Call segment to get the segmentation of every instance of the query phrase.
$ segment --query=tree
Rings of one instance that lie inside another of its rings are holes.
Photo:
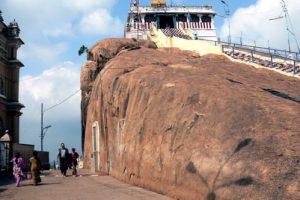
[[[78,51],[78,55],[80,56],[84,53],[88,53],[88,48],[84,45],[82,45]]]

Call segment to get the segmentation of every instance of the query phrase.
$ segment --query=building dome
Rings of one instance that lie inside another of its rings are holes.
[[[8,35],[11,37],[19,37],[20,30],[18,24],[15,20],[15,18],[13,22],[10,22],[9,26],[8,27]]]

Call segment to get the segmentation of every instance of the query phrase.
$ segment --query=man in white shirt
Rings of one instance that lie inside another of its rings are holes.
[[[60,163],[60,169],[63,176],[66,176],[68,166],[67,165],[68,158],[69,156],[69,152],[67,148],[65,147],[64,143],[61,143],[61,148],[59,149],[58,158],[58,159]]]

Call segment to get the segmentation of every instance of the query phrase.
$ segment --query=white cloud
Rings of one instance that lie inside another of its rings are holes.
[[[20,86],[20,102],[24,104],[25,108],[21,110],[23,113],[20,124],[20,139],[21,143],[30,144],[34,144],[36,149],[40,150],[41,118],[41,103],[44,103],[44,127],[51,125],[51,128],[46,133],[44,140],[44,150],[49,151],[50,153],[50,159],[51,163],[56,157],[57,151],[61,142],[65,142],[69,148],[74,147],[80,152],[81,150],[81,138],[80,111],[80,92],[77,93],[65,102],[47,111],[47,109],[61,102],[69,96],[79,90],[79,86],[80,66],[71,62],[64,62],[44,71],[40,74],[36,76],[29,75],[21,77]]]
[[[5,22],[6,21],[12,21],[13,18],[16,18],[16,20],[19,24],[21,29],[21,35],[27,40],[35,40],[41,36],[41,33],[45,32],[44,29],[48,30],[55,29],[55,27],[61,27],[68,22],[70,18],[72,18],[73,14],[72,10],[68,10],[64,7],[62,5],[58,0],[52,0],[51,3],[45,1],[37,0],[4,0],[2,9]]]
[[[20,48],[19,53],[19,58],[20,60],[24,60],[35,59],[35,63],[39,63],[37,64],[43,69],[42,65],[47,65],[56,63],[56,62],[60,61],[67,51],[69,46],[65,43],[56,43],[52,44],[52,43],[43,44],[31,43],[30,42]]]
[[[18,21],[21,28],[21,34],[27,39],[33,40],[41,36],[49,36],[53,37],[66,36],[67,34],[72,35],[74,29],[79,21],[87,15],[97,9],[104,9],[107,15],[111,16],[110,11],[111,7],[115,4],[115,0],[108,1],[104,0],[53,0],[50,1],[46,0],[4,0],[3,5],[3,15],[5,21],[12,21],[14,17]],[[14,12],[7,12],[12,11]]]
[[[62,37],[74,37],[74,33],[72,29],[73,28],[71,23],[65,22],[67,23],[63,24],[57,26],[53,28],[49,28],[45,27],[45,28],[42,32],[42,33],[46,38],[51,37],[57,37],[55,38]]]
[[[79,25],[80,29],[83,33],[94,35],[101,35],[120,36],[122,33],[123,28],[123,24],[119,18],[113,18],[107,10],[103,9],[99,9],[87,15],[81,20]]]
[[[255,5],[252,5],[246,8],[241,8],[236,11],[232,16],[230,21],[232,37],[234,41],[238,41],[242,33],[243,41],[252,44],[256,41],[257,45],[267,46],[269,41],[271,47],[279,48],[283,49],[287,49],[287,34],[285,22],[284,18],[276,20],[268,20],[282,15],[283,15],[280,0],[258,0]],[[300,28],[295,21],[300,18],[300,0],[286,0],[290,17],[293,25],[295,35],[300,39]],[[228,23],[226,22],[223,26],[221,30],[221,37],[227,40],[228,32]],[[294,39],[291,34],[291,45],[294,50],[296,50],[296,44]]]
[[[48,67],[58,62],[62,62],[66,59],[70,59],[75,56],[73,48],[82,45],[83,42],[86,43],[85,34],[94,35],[99,39],[109,35],[121,36],[123,32],[122,28],[123,24],[120,19],[111,17],[112,7],[116,2],[116,0],[109,1],[101,0],[50,0],[1,0],[1,8],[4,20],[7,24],[15,18],[18,23],[21,30],[21,37],[26,44],[19,50],[19,59],[23,61],[25,65],[37,65],[37,64]],[[109,28],[109,24],[113,24],[116,28]],[[102,14],[97,14],[97,11],[101,11]],[[85,27],[79,27],[82,23]]]
[[[33,76],[29,75],[22,77],[20,83],[20,102],[27,106],[22,110],[24,114],[22,117],[23,120],[31,120],[38,121],[40,118],[40,106],[42,102],[45,104],[45,109],[46,109],[58,103],[79,89],[79,85],[80,67],[72,62],[65,62],[47,70],[46,70],[41,74],[37,76]],[[69,99],[66,103],[59,106],[51,110],[47,111],[48,118],[55,120],[55,119],[66,120],[75,119],[80,117],[80,93],[78,92],[75,96]],[[73,111],[71,112],[61,112],[62,107],[67,110]]]

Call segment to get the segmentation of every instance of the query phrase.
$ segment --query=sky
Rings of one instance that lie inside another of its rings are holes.
[[[10,0],[0,0],[0,9],[6,25],[15,19],[18,23],[21,30],[20,36],[25,43],[18,51],[18,59],[24,63],[25,67],[21,69],[20,80],[20,100],[26,107],[22,110],[23,114],[20,121],[20,144],[35,144],[35,149],[40,150],[41,114],[41,103],[44,103],[44,126],[52,125],[47,131],[44,140],[44,150],[50,152],[50,161],[55,159],[60,143],[64,142],[68,148],[75,147],[81,155],[80,94],[80,70],[86,59],[86,55],[78,56],[78,49],[83,45],[90,47],[97,42],[105,38],[114,37],[123,37],[123,27],[126,21],[130,1],[119,0]],[[218,37],[226,41],[228,37],[229,23],[233,42],[240,42],[241,38],[243,43],[265,46],[269,45],[274,48],[287,49],[287,33],[285,19],[269,20],[283,15],[280,0],[226,0],[227,7],[218,0],[168,0],[168,5],[212,5],[217,13],[215,20]],[[300,26],[296,26],[300,15],[300,0],[286,0],[289,16],[289,30],[296,36],[290,38],[292,48],[296,51],[296,38],[300,39]],[[230,18],[224,18],[226,8],[230,11]],[[141,0],[141,4],[149,5],[151,1]],[[60,105],[54,106],[69,97],[69,99]]]

